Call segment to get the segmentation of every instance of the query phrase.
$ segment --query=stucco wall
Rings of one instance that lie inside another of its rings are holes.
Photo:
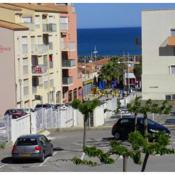
[[[175,56],[159,56],[159,48],[162,44],[171,34],[171,29],[175,29],[175,24],[173,19],[175,18],[175,10],[158,10],[156,11],[143,11],[142,14],[142,57],[143,61],[142,86],[142,91],[143,99],[149,99],[147,98],[162,100],[160,99],[165,99],[165,95],[168,94],[175,94],[175,75],[170,75],[169,72],[169,66],[171,65],[175,65]]]
[[[2,28],[0,28],[0,83],[1,81],[0,90],[0,115],[2,115],[5,111],[6,109],[10,108],[14,108],[16,103],[15,82],[15,72],[14,53],[14,32],[10,30]]]

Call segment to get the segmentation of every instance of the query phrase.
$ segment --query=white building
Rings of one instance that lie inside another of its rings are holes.
[[[150,98],[154,100],[175,99],[175,9],[173,10],[161,10],[143,11],[142,14],[142,61],[143,59],[142,66],[142,93],[143,99],[148,99]]]

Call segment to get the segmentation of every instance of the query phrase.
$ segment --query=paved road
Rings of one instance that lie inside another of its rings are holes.
[[[54,156],[46,158],[46,160],[42,163],[31,161],[25,161],[17,163],[13,163],[10,156],[10,149],[6,151],[0,155],[1,159],[0,170],[2,172],[19,172],[17,171],[29,172],[33,171],[34,172],[66,172],[64,171],[71,172],[81,172],[85,171],[92,172],[122,172],[122,157],[117,157],[116,163],[112,165],[105,165],[101,164],[95,167],[82,166],[77,166],[72,163],[71,159],[75,156],[81,157],[82,153],[82,137],[83,133],[82,130],[76,131],[68,131],[53,133],[49,136],[53,141],[54,147]],[[112,138],[111,135],[111,129],[107,128],[88,130],[87,135],[87,145],[95,145],[105,150],[109,150],[109,143]],[[146,171],[160,171],[164,172],[171,171],[171,172],[175,171],[175,167],[174,165],[175,159],[175,155],[170,155],[162,157],[160,156],[150,157],[147,167]],[[135,171],[140,171],[141,166],[133,164],[132,160],[128,160],[128,171],[132,172]],[[175,149],[175,131],[172,131],[172,145]],[[116,119],[112,119],[107,121],[105,125],[108,126],[112,125]]]

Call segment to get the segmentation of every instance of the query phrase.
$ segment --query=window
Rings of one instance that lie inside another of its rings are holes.
[[[169,65],[169,71],[170,75],[175,75],[175,65],[171,65],[170,67]]]
[[[37,139],[35,138],[19,138],[17,141],[17,145],[20,146],[24,146],[27,145],[25,146],[30,145],[37,145]]]
[[[23,73],[24,75],[28,74],[28,58],[23,58]]]
[[[32,17],[22,17],[22,22],[25,23],[32,23]]]

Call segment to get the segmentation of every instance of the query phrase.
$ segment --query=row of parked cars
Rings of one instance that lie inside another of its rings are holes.
[[[30,112],[34,112],[42,108],[48,109],[51,108],[56,110],[57,109],[63,109],[61,110],[68,109],[66,108],[70,105],[68,104],[37,104],[34,109],[30,108],[19,108],[21,109],[17,108],[5,110],[7,111],[4,114],[4,116],[9,115],[13,116],[12,117],[12,119],[16,119],[26,115],[27,114],[32,113]]]

